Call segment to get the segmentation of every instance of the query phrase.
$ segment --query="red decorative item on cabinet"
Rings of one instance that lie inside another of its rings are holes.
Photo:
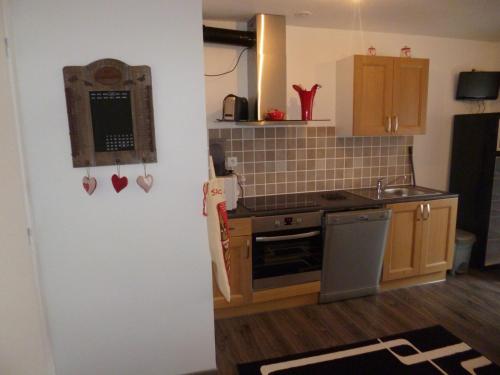
[[[313,105],[315,94],[317,89],[322,87],[319,84],[315,84],[309,91],[304,89],[299,85],[293,85],[293,87],[298,93],[300,98],[301,106],[301,120],[312,120],[312,113]]]
[[[412,57],[411,54],[411,48],[407,46],[404,46],[401,50],[400,56],[402,57],[406,57],[408,58]]]

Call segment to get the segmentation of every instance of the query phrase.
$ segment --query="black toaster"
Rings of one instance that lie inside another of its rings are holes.
[[[230,121],[241,121],[248,120],[248,101],[245,97],[240,97],[230,94],[225,97],[223,101],[223,105],[222,114],[223,120]]]

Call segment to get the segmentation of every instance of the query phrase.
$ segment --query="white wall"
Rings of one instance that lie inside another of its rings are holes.
[[[500,43],[479,42],[466,40],[395,34],[287,26],[287,46],[288,118],[299,118],[300,108],[297,94],[290,85],[298,83],[309,89],[315,83],[320,83],[322,87],[315,96],[314,118],[335,118],[335,61],[354,54],[364,54],[371,45],[376,47],[378,55],[399,56],[400,48],[406,45],[410,46],[415,57],[430,57],[430,67],[428,109],[428,129],[426,135],[414,137],[417,182],[421,185],[441,189],[447,189],[452,121],[453,114],[471,112],[470,104],[454,101],[454,96],[458,72],[475,68],[479,70],[500,70]],[[239,95],[246,95],[246,83],[239,78],[246,75],[246,67],[242,65],[236,73],[237,77],[206,78],[207,112],[209,121],[220,116],[222,98],[228,93]],[[206,72],[223,71],[234,58],[240,48],[206,45],[205,50]],[[500,99],[487,105],[487,111],[500,111]],[[237,24],[225,23],[221,27],[235,28]]]
[[[66,375],[110,374],[131,375],[175,374],[215,368],[214,336],[210,263],[205,220],[201,215],[202,186],[207,174],[207,145],[205,125],[202,41],[201,28],[201,1],[151,0],[146,3],[133,0],[23,0],[10,2],[13,39],[11,44],[15,53],[20,101],[21,120],[27,160],[30,196],[33,203],[35,240],[39,254],[42,291],[46,305],[57,374]],[[86,170],[72,168],[62,71],[64,65],[85,65],[95,60],[108,57],[120,59],[131,65],[148,64],[152,69],[158,163],[148,167],[156,183],[148,195],[135,184],[135,178],[142,173],[142,165],[121,166],[121,174],[129,177],[130,186],[117,195],[112,188],[109,177],[116,171],[113,167],[92,168],[92,173],[98,178],[98,188],[91,198],[83,192],[81,182]]]
[[[213,123],[222,117],[222,101],[225,96],[232,93],[239,96],[248,97],[247,66],[247,56],[245,52],[242,56],[236,70],[232,73],[216,77],[205,77],[205,92],[206,100],[207,120]],[[232,69],[243,47],[206,43],[204,46],[204,61],[206,74],[218,74]],[[233,29],[246,30],[246,24],[229,21],[224,21],[204,20],[204,25],[214,27]]]
[[[15,112],[9,72],[10,68],[4,48],[0,48],[0,166],[3,175],[0,199],[0,374],[13,375],[47,375],[52,373],[53,369],[50,356],[50,350],[41,302],[35,265],[36,259],[28,240],[27,230],[29,226],[26,208],[26,192],[23,177],[23,171]],[[4,40],[3,5],[0,0],[0,40]]]

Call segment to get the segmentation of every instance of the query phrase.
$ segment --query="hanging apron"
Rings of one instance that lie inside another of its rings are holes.
[[[227,302],[230,302],[230,263],[229,240],[229,230],[223,181],[216,178],[212,157],[210,155],[209,162],[209,181],[204,184],[204,196],[203,213],[207,218],[207,224],[210,250],[212,261],[215,266],[215,280],[219,290]]]

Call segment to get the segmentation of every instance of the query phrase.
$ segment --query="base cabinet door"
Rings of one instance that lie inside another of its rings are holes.
[[[430,274],[450,269],[453,261],[457,210],[457,198],[435,200],[403,203],[388,205],[387,207],[392,209],[392,217],[389,231],[384,259],[382,282]]]
[[[410,202],[390,205],[386,206],[392,210],[392,217],[386,245],[383,268],[382,281],[389,281],[418,275],[420,266],[420,258],[422,242],[422,222],[420,208],[422,202]]]
[[[423,220],[423,231],[422,252],[420,270],[420,274],[426,274],[446,270],[452,267],[454,252],[457,210],[457,198],[446,199],[423,202],[424,207]]]
[[[230,279],[231,301],[228,303],[219,291],[214,276],[213,280],[214,309],[240,306],[251,302],[252,288],[252,282],[251,265],[252,261],[251,244],[251,236],[235,236],[230,238]]]

